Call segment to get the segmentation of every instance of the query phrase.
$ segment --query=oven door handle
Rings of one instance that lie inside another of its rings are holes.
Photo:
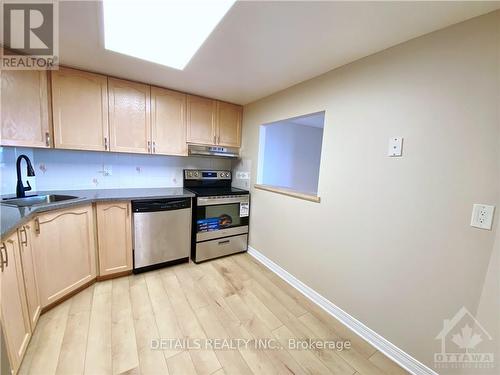
[[[223,197],[219,198],[215,197],[198,197],[197,200],[197,205],[200,206],[221,205],[224,204],[245,203],[249,203],[249,198],[248,194],[243,196],[233,197]]]

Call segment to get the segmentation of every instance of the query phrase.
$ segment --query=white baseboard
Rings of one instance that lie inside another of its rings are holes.
[[[438,375],[437,373],[408,354],[381,336],[347,313],[327,299],[305,284],[258,251],[249,246],[248,253],[313,302],[315,303],[358,335],[372,345],[379,351],[391,359],[409,372],[415,375]]]

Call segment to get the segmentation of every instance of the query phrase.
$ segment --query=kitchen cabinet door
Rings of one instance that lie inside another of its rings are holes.
[[[47,71],[9,70],[0,71],[1,81],[1,146],[51,147],[51,132],[49,126],[49,112]]]
[[[93,214],[91,204],[42,214],[35,219],[35,233],[33,240],[37,278],[39,287],[41,303],[43,308],[59,300],[79,288],[93,281],[96,277],[96,270],[94,228]]]
[[[41,312],[41,306],[36,271],[32,242],[32,232],[34,228],[32,221],[18,229],[22,270],[26,292],[28,315],[32,330],[34,331],[37,322]]]
[[[31,336],[31,330],[28,315],[25,290],[20,259],[19,258],[19,241],[16,232],[0,244],[1,248],[3,265],[0,275],[1,295],[1,322],[11,368],[15,374],[20,365]]]
[[[242,110],[241,106],[223,102],[217,102],[217,144],[221,146],[234,147],[241,147],[241,132]]]
[[[103,151],[107,150],[108,136],[108,108],[107,77],[78,70],[61,67],[51,72],[52,94],[52,112],[54,131],[54,144],[56,148],[84,150]]]
[[[215,121],[216,113],[216,100],[189,95],[187,97],[187,142],[190,143],[210,145],[215,145],[216,143]]]
[[[151,97],[152,145],[152,150],[154,154],[176,155],[187,156],[186,129],[186,94],[159,88],[151,87]]]
[[[110,203],[97,203],[97,219],[98,237],[99,259],[99,275],[100,277],[128,271],[132,269],[132,248],[131,225],[131,211],[130,202],[112,202]]]
[[[151,153],[150,128],[150,86],[123,80],[108,78],[109,96],[110,145],[111,151],[138,153]]]

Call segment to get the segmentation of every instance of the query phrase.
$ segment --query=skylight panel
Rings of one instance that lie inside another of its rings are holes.
[[[236,0],[134,0],[104,0],[103,5],[105,49],[181,70],[183,70],[189,62],[215,28],[232,6]]]

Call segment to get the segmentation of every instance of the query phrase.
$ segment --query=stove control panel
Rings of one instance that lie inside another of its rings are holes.
[[[184,179],[187,180],[231,180],[232,176],[230,171],[222,170],[184,170]]]

